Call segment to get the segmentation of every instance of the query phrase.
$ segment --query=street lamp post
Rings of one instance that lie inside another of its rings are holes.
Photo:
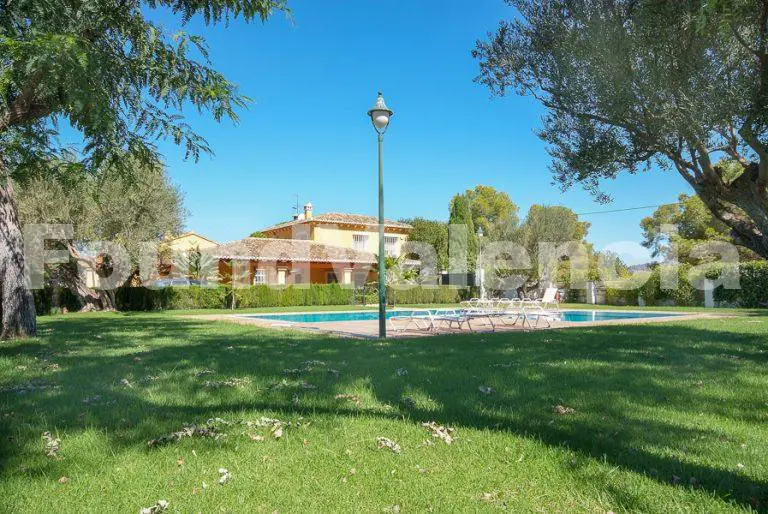
[[[481,259],[477,259],[481,266],[476,271],[479,282],[480,289],[481,299],[486,300],[485,281],[485,272],[484,261]],[[483,227],[479,227],[477,232],[478,240],[478,250],[480,255],[482,255],[482,243],[484,234],[482,228]]]
[[[379,180],[378,184],[379,202],[379,249],[378,253],[379,311],[379,338],[386,338],[386,280],[385,257],[384,223],[383,155],[383,145],[384,135],[389,125],[390,120],[394,112],[387,107],[381,92],[379,92],[374,107],[367,112],[378,135],[378,164]]]

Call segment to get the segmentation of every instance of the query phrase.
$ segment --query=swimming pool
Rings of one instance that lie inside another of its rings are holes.
[[[356,312],[321,312],[315,313],[243,315],[242,317],[256,319],[273,320],[288,323],[314,323],[352,321],[370,321],[378,319],[378,311],[358,311]],[[559,320],[566,322],[589,322],[634,319],[646,319],[678,316],[682,313],[636,312],[612,311],[592,311],[566,310],[559,313]],[[392,310],[387,312],[388,319],[394,316],[402,316],[423,315],[427,312],[423,310]]]

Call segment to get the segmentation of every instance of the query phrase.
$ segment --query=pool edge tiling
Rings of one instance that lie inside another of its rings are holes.
[[[312,333],[351,338],[374,339],[378,338],[378,317],[366,320],[346,321],[303,322],[287,321],[285,316],[351,313],[366,313],[372,311],[349,310],[351,311],[326,311],[279,313],[247,314],[186,315],[185,318],[213,321],[221,321],[270,329],[303,331]],[[631,324],[660,323],[675,321],[682,321],[706,318],[722,318],[728,315],[708,312],[654,311],[620,311],[572,309],[568,312],[590,313],[615,313],[624,314],[631,313],[641,317],[625,317],[618,319],[573,322],[565,321],[554,323],[551,328],[540,327],[536,329],[517,325],[496,326],[493,330],[490,325],[477,327],[476,334],[539,330],[555,330],[559,329],[616,326]],[[438,331],[414,330],[387,331],[390,338],[409,338],[460,333],[465,334],[471,333],[466,329],[445,329],[441,327]],[[426,309],[408,309],[393,312],[402,313]],[[377,310],[371,313],[377,316]]]
[[[307,313],[283,313],[247,314],[239,315],[246,318],[276,321],[287,323],[318,323],[364,321],[378,320],[378,311],[336,311],[322,312]],[[634,320],[655,319],[666,317],[679,317],[685,313],[674,312],[628,311],[567,309],[555,312],[561,316],[560,322],[571,323],[597,322],[630,319]],[[425,314],[429,311],[434,313],[449,312],[452,309],[395,309],[387,311],[387,319],[400,316],[417,316]],[[536,316],[535,312],[531,315]]]

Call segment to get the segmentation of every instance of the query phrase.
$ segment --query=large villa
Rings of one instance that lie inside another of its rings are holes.
[[[322,284],[335,283],[359,286],[375,278],[376,253],[379,245],[378,219],[373,216],[342,213],[327,213],[314,216],[312,203],[304,205],[303,214],[294,215],[294,219],[265,228],[260,231],[262,237],[251,237],[221,245],[192,231],[168,242],[174,251],[184,251],[196,245],[208,255],[218,260],[219,274],[224,278],[234,276],[236,283],[258,285]],[[400,257],[404,243],[413,227],[405,223],[385,219],[385,247],[387,256]]]

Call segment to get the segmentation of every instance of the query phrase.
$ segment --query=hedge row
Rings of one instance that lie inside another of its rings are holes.
[[[692,266],[683,264],[678,267],[678,287],[674,289],[665,289],[661,287],[661,270],[658,266],[652,270],[648,279],[641,287],[627,290],[607,288],[603,289],[604,299],[597,302],[608,305],[631,306],[637,306],[641,297],[647,306],[675,305],[680,306],[702,306],[704,302],[704,293],[693,287],[688,278]],[[584,292],[579,290],[570,290],[569,299],[584,300],[585,296]]]
[[[232,289],[227,287],[208,287],[190,286],[188,287],[172,287],[154,290],[140,287],[120,288],[115,296],[118,310],[133,311],[189,309],[218,309],[230,307],[232,302]],[[312,285],[306,287],[292,287],[274,288],[264,285],[235,290],[237,308],[278,307],[316,305],[343,305],[352,303],[353,291],[342,287],[336,284]]]
[[[678,268],[678,287],[673,289],[666,289],[661,287],[661,270],[658,266],[652,270],[648,279],[641,287],[629,290],[605,288],[605,305],[635,306],[639,305],[639,298],[643,299],[645,305],[652,306],[672,305],[679,306],[704,306],[704,293],[692,286],[688,277],[691,270],[690,265],[681,264]]]
[[[678,287],[674,289],[661,289],[661,271],[659,266],[652,270],[649,280],[639,289],[624,291],[626,290],[605,289],[605,303],[609,305],[638,305],[638,296],[644,299],[646,305],[653,306],[670,304],[680,306],[702,306],[704,302],[704,292],[694,287],[690,281],[691,266],[682,264],[678,269]],[[725,306],[752,308],[768,307],[768,261],[752,261],[739,264],[740,289],[725,289],[722,285],[714,290],[714,299],[716,303]],[[701,271],[706,278],[717,279],[723,271],[723,265],[711,265],[708,270]],[[578,297],[578,291],[574,291],[574,297]]]
[[[634,292],[639,296],[642,297],[646,305],[653,306],[663,305],[690,306],[703,306],[704,302],[704,295],[703,291],[696,289],[689,281],[688,277],[690,273],[691,269],[690,265],[681,264],[678,268],[678,287],[673,289],[663,289],[661,286],[661,270],[658,266],[653,270],[648,281],[638,290]]]
[[[180,309],[197,309],[222,308],[226,306],[231,299],[228,290],[222,287],[211,288],[195,286],[188,287],[173,287],[158,289],[151,289],[140,287],[132,287],[120,288],[116,293],[116,306],[119,311],[146,311]]]
[[[263,285],[236,290],[237,301],[236,303],[239,308],[276,307],[323,305],[347,305],[352,303],[354,290],[348,288],[344,288],[337,284],[314,284],[307,287],[298,287],[288,286],[284,288],[276,288]]]
[[[714,297],[716,301],[724,304],[742,307],[751,308],[768,307],[768,261],[753,261],[739,264],[740,283],[741,289],[725,289],[719,286],[714,292]]]
[[[58,288],[55,292],[52,287],[46,286],[44,289],[34,290],[33,295],[37,315],[46,315],[61,312],[62,308],[66,308],[68,311],[73,312],[80,310],[81,306],[80,302],[76,296],[71,293],[68,289]],[[54,294],[58,295],[56,308],[53,306],[54,300]]]
[[[450,304],[457,303],[467,296],[467,288],[460,288],[445,286],[435,286],[437,287],[427,288],[418,287],[407,289],[394,289],[390,288],[388,291],[388,303],[401,304]]]
[[[116,298],[118,310],[135,311],[189,309],[213,309],[230,308],[232,300],[232,290],[227,287],[218,287],[208,288],[192,286],[177,288],[173,287],[156,290],[144,288],[124,288],[117,291]],[[243,308],[304,306],[347,305],[363,303],[359,293],[352,289],[343,287],[337,284],[314,284],[307,287],[285,287],[255,286],[236,290],[236,307]],[[423,288],[419,287],[405,290],[394,290],[390,288],[388,292],[388,301],[400,304],[457,303],[466,294],[465,290],[444,286],[432,288]]]

